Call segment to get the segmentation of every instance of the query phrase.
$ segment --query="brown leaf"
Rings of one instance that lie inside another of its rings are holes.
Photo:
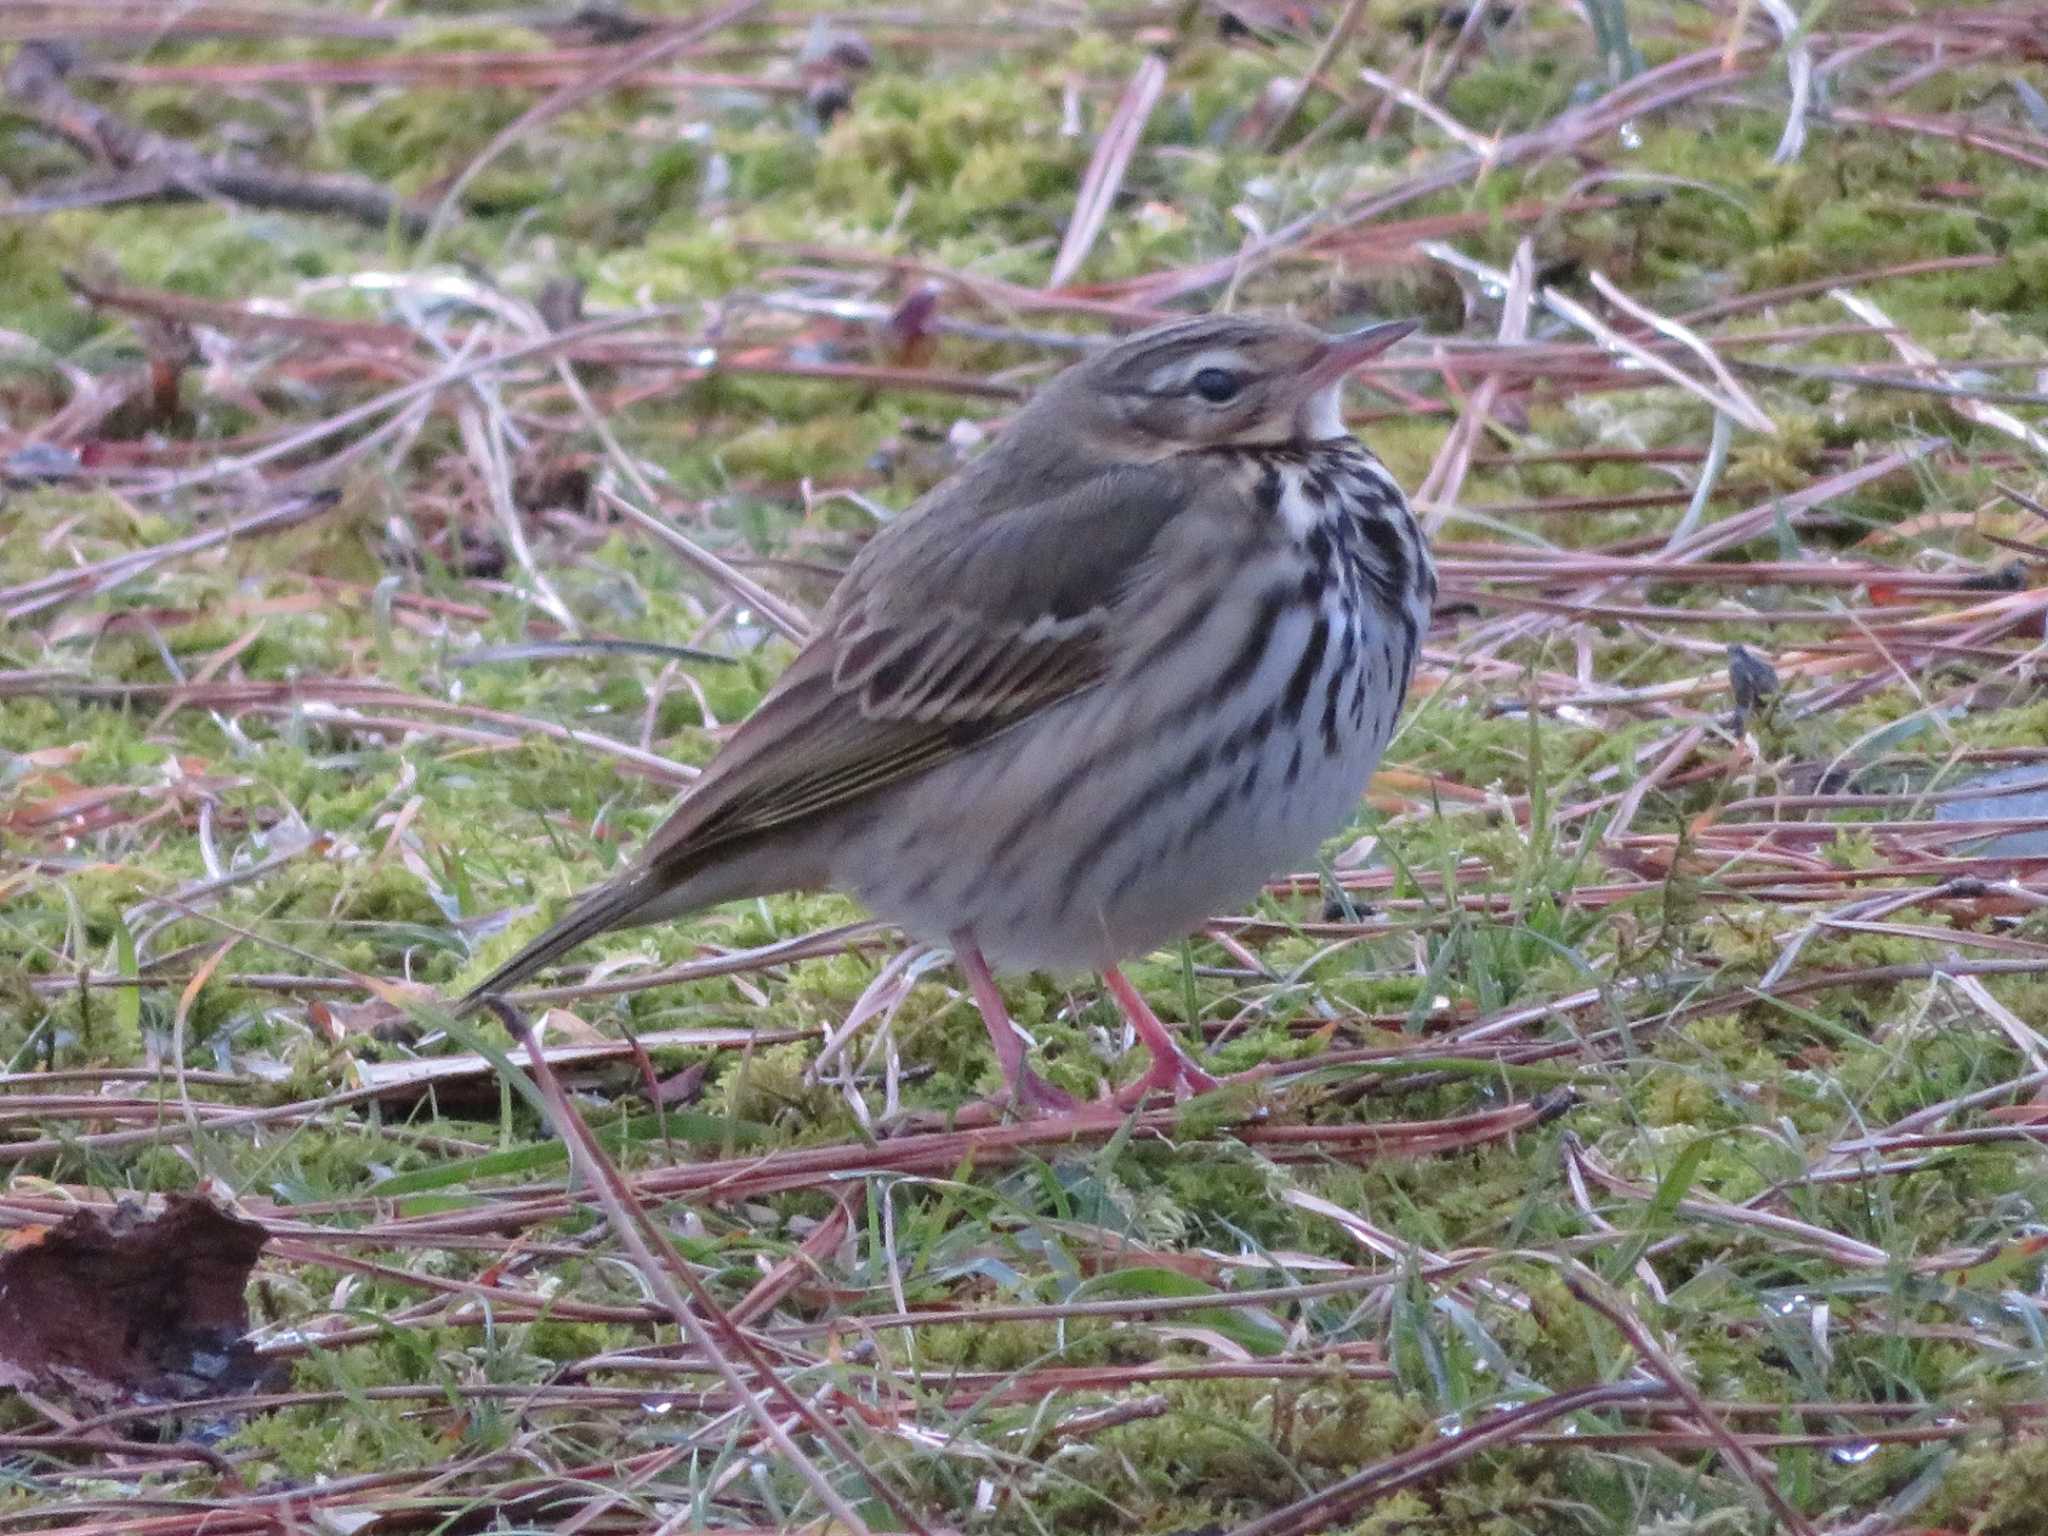
[[[308,1005],[308,1016],[315,1029],[331,1044],[339,1045],[353,1035],[385,1043],[411,1043],[419,1037],[420,1027],[408,1013],[386,1001],[374,998],[363,1002],[317,1000]]]
[[[56,745],[33,749],[15,755],[17,762],[31,769],[48,770],[74,766],[88,754],[88,745],[82,741],[64,745]]]
[[[543,1016],[537,1030],[538,1037],[550,1044],[564,1044],[594,1046],[606,1046],[615,1043],[595,1026],[568,1009],[558,1007],[549,1009]]]
[[[56,1225],[19,1234],[0,1256],[0,1385],[26,1389],[64,1388],[91,1401],[181,1400],[264,1389],[281,1367],[259,1358],[247,1340],[246,1282],[267,1238],[261,1225],[226,1213],[202,1198],[174,1195],[158,1217],[124,1201],[109,1217],[88,1209],[75,1212]]]
[[[660,1079],[656,1086],[655,1102],[668,1107],[688,1106],[695,1103],[702,1097],[708,1064],[701,1060],[690,1064],[675,1073]]]

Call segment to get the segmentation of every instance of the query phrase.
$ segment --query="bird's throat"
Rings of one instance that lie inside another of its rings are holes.
[[[1297,414],[1296,437],[1298,441],[1323,441],[1347,435],[1343,422],[1340,399],[1340,384],[1333,384],[1308,397]]]

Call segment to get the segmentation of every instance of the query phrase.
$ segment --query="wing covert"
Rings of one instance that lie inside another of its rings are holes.
[[[1021,499],[993,512],[951,499],[914,511],[879,534],[845,577],[816,636],[729,741],[642,857],[651,866],[694,863],[709,852],[821,816],[967,749],[1098,682],[1111,664],[1118,605],[1161,531],[1185,504],[1180,477],[1160,466],[1129,466],[1091,476],[1046,500]]]

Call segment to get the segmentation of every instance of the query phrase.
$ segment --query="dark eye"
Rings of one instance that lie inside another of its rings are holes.
[[[1210,366],[1194,374],[1191,384],[1193,391],[1206,401],[1219,404],[1228,402],[1240,392],[1243,386],[1242,381],[1238,375],[1226,369]]]

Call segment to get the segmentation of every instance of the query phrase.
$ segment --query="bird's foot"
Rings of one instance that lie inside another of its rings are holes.
[[[1185,1087],[1190,1094],[1208,1093],[1218,1087],[1220,1081],[1203,1070],[1183,1053],[1176,1050],[1173,1055],[1155,1057],[1145,1074],[1111,1095],[1111,1100],[1119,1109],[1130,1110],[1142,1107],[1154,1093]]]
[[[1022,1117],[1031,1118],[1071,1113],[1081,1108],[1083,1103],[1072,1095],[1052,1085],[1026,1065],[1005,1093],[1004,1101]]]
[[[995,1094],[970,1101],[951,1111],[921,1110],[903,1112],[887,1124],[885,1133],[891,1136],[980,1129],[1002,1124],[1006,1119],[1045,1120],[1078,1113],[1090,1106],[1044,1080],[1027,1067],[1023,1070],[1020,1081],[1009,1084]]]

